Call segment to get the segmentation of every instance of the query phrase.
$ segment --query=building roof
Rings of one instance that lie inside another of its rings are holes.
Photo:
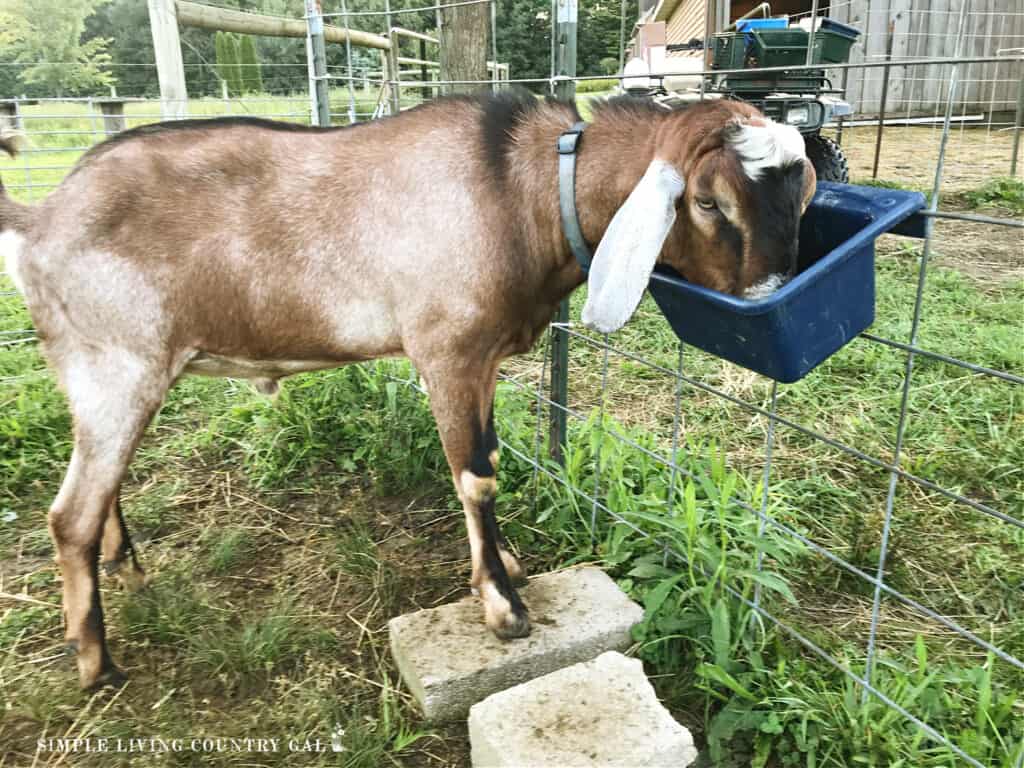
[[[658,4],[655,6],[652,21],[668,21],[677,8],[684,0],[659,0]]]

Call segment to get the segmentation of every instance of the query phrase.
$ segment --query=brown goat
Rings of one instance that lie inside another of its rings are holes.
[[[512,584],[525,576],[498,530],[494,508],[498,446],[492,411],[498,365],[504,357],[529,350],[547,325],[558,303],[586,279],[564,237],[559,216],[556,139],[579,118],[574,106],[519,96],[443,99],[392,118],[343,129],[315,129],[251,119],[185,121],[132,129],[90,150],[51,196],[31,209],[0,194],[0,251],[30,310],[42,347],[68,398],[74,421],[74,450],[66,477],[48,516],[63,579],[66,640],[76,654],[81,684],[88,688],[122,679],[106,648],[97,572],[98,561],[136,587],[144,583],[119,507],[119,488],[133,452],[171,385],[184,373],[251,378],[272,389],[282,376],[386,356],[407,355],[421,372],[466,519],[472,558],[472,585],[482,599],[487,627],[504,639],[529,634],[529,617]],[[617,99],[598,107],[579,149],[576,196],[582,233],[596,248],[584,321],[600,330],[615,330],[633,314],[658,255],[692,282],[740,295],[793,268],[799,219],[816,183],[798,133],[737,102],[713,102],[672,113],[644,103]]]

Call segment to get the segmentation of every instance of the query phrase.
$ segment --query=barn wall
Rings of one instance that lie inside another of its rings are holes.
[[[830,17],[861,29],[863,34],[851,53],[851,62],[884,61],[891,43],[893,61],[910,58],[955,56],[957,22],[965,0],[851,0],[834,3]],[[999,49],[1024,47],[1024,0],[966,0],[969,4],[966,33],[962,52],[964,56],[994,56]],[[982,64],[960,65],[955,114],[966,114],[1010,112],[1015,108],[1019,80],[1024,74],[1021,63],[995,62]],[[887,113],[893,115],[941,115],[944,111],[950,72],[950,65],[934,65],[910,67],[894,65],[890,68]],[[859,114],[876,114],[880,106],[884,69],[848,70],[847,96]],[[840,85],[844,76],[834,71],[834,83]]]
[[[685,43],[694,38],[703,39],[705,31],[705,0],[682,0],[673,13],[668,21],[667,28],[667,38],[670,43]],[[692,52],[678,52],[670,54],[670,56],[701,56],[699,51]]]

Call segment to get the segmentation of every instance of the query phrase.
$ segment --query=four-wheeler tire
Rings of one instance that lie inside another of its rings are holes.
[[[804,136],[807,155],[816,172],[818,180],[832,182],[849,183],[849,175],[847,161],[840,146],[830,138],[817,134],[808,134]]]

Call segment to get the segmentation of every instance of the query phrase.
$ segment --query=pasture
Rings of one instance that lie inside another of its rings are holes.
[[[469,758],[464,725],[438,728],[420,722],[390,660],[385,622],[394,615],[463,596],[470,570],[462,519],[424,395],[405,362],[372,363],[289,379],[275,403],[238,381],[186,378],[174,389],[144,441],[123,492],[125,515],[153,584],[141,594],[122,593],[113,579],[102,581],[111,648],[131,680],[121,691],[81,695],[62,649],[59,582],[44,517],[70,454],[70,418],[35,346],[10,333],[32,326],[21,301],[4,282],[0,299],[0,697],[0,765],[222,765],[465,766]],[[862,662],[873,597],[867,587],[792,540],[765,531],[734,500],[760,505],[766,419],[692,386],[680,391],[683,442],[674,459],[694,475],[668,490],[669,477],[642,453],[606,436],[610,429],[661,455],[671,453],[675,386],[656,370],[613,353],[602,402],[600,348],[573,342],[569,406],[587,418],[571,422],[565,467],[546,462],[547,475],[506,449],[499,473],[498,511],[504,531],[531,573],[598,562],[647,610],[634,647],[672,713],[694,732],[708,766],[911,766],[953,768],[959,760],[873,698],[862,705],[859,688],[778,631],[758,624],[747,606],[716,586],[727,583],[745,597],[762,588],[766,606],[809,632],[817,644],[854,667]],[[1024,531],[903,482],[890,547],[886,582],[1020,658],[1024,653]],[[1014,767],[1024,738],[1024,674],[894,601],[884,601],[876,686],[988,766]],[[907,469],[1017,516],[1024,514],[1024,399],[1018,387],[922,358],[915,373],[904,453]],[[1019,231],[942,221],[934,243],[921,336],[924,347],[989,367],[1024,376],[1024,267]],[[866,571],[876,564],[889,473],[781,427],[775,437],[772,515]],[[904,355],[857,339],[802,382],[780,388],[779,413],[875,456],[892,455]],[[1024,215],[1024,183],[994,179],[986,158],[1008,156],[1009,136],[967,129],[960,134],[944,195],[945,209],[1018,218]],[[193,752],[140,755],[36,753],[37,739],[86,737],[273,737],[326,743],[327,752]],[[56,183],[93,135],[73,116],[32,121],[33,148],[61,151],[0,161],[4,182],[20,200],[43,192],[18,185]],[[908,336],[921,243],[888,236],[879,244],[876,334],[890,339]],[[498,396],[498,433],[511,447],[531,457],[538,434],[536,394],[545,347],[508,363]],[[929,145],[936,133],[928,127],[896,130],[878,183],[927,189],[935,157],[909,149]],[[613,343],[673,371],[679,344],[649,298]],[[686,350],[686,373],[743,401],[767,407],[770,382],[696,350]],[[593,454],[601,449],[602,492],[633,527],[592,519],[589,505],[564,488],[593,488]],[[854,182],[868,180],[872,130],[846,132]],[[267,100],[258,111],[304,119],[309,100]],[[664,540],[716,575],[710,582],[664,557]],[[192,114],[219,114],[224,102],[192,102]],[[768,555],[764,574],[749,565],[758,551]],[[151,104],[129,104],[128,115],[153,113]],[[340,727],[342,752],[328,747]],[[572,301],[577,321],[582,291]]]

